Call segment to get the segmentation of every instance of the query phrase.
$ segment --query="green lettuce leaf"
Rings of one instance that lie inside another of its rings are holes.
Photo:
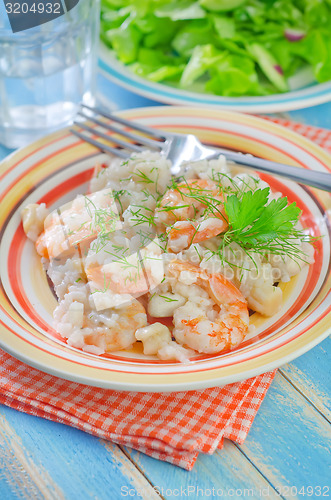
[[[155,9],[155,15],[158,17],[167,17],[174,21],[182,20],[186,20],[199,19],[206,17],[206,11],[200,7],[199,2],[194,2],[193,4],[191,0],[189,0],[182,2],[173,2],[161,8]]]
[[[132,71],[154,81],[171,80],[171,84],[177,81],[181,88],[192,90],[199,89],[225,96],[264,95],[271,93],[285,92],[294,87],[299,88],[313,82],[301,77],[310,73],[317,82],[331,81],[331,0],[101,0],[101,39],[116,55],[121,62],[130,66]],[[303,37],[299,40],[287,40],[290,29],[302,31]],[[143,49],[152,50],[143,56]]]
[[[206,91],[220,95],[232,97],[243,95],[259,95],[262,91],[258,82],[258,76],[253,62],[249,58],[231,54],[228,54],[218,63],[211,69],[212,78],[206,83]]]
[[[276,68],[278,64],[272,53],[265,48],[259,44],[255,43],[247,46],[247,50],[255,57],[257,63],[265,75],[270,81],[280,92],[284,92],[288,90],[287,82],[284,77]]]
[[[219,38],[226,39],[233,39],[235,36],[236,32],[236,28],[234,19],[225,16],[215,15],[212,19],[214,26],[214,28]]]
[[[190,59],[187,65],[184,70],[179,84],[183,87],[188,87],[204,74],[212,66],[216,64],[224,58],[225,54],[220,52],[211,44],[206,44],[208,45],[197,46],[194,50]]]
[[[118,28],[106,31],[104,34],[103,40],[108,44],[112,46],[116,53],[119,60],[126,64],[134,62],[137,58],[139,46],[142,36],[141,32],[135,27],[133,22],[128,19]]]
[[[231,11],[233,10],[245,2],[247,0],[200,0],[200,5],[208,10],[218,12],[223,11]]]
[[[188,24],[186,24],[178,30],[171,43],[172,48],[179,54],[187,57],[188,59],[192,54],[193,50],[198,46],[204,45],[207,39],[212,45],[216,39],[212,24],[209,19],[203,19],[201,20],[193,20]]]

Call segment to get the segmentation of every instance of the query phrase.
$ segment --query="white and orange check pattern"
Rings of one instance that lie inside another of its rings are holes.
[[[229,439],[242,444],[276,372],[270,372],[248,380],[228,385],[222,388],[214,388],[196,391],[165,393],[142,393],[107,390],[71,382],[52,376],[30,367],[0,350],[0,403],[30,414],[67,424],[118,444],[127,445],[160,460],[164,460],[188,470],[192,469],[199,452],[211,454],[218,448],[222,448],[224,437]],[[273,120],[308,137],[331,152],[331,132],[313,127],[278,119]]]
[[[188,470],[192,469],[199,452],[211,454],[218,448],[222,448],[224,437],[240,443],[244,441],[259,407],[274,376],[274,371],[245,381],[228,385],[223,388],[214,388],[196,391],[165,393],[142,393],[107,390],[75,383],[49,375],[28,366],[0,350],[0,403],[30,414],[67,424],[118,444],[127,445],[160,460],[164,460]]]
[[[283,118],[262,117],[290,129],[295,132],[302,135],[320,146],[330,153],[331,153],[331,131],[327,129],[321,128],[300,123],[291,121]]]

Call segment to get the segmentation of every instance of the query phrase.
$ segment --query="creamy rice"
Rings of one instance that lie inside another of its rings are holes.
[[[49,214],[44,205],[29,205],[22,213],[24,230],[29,238],[35,242],[58,298],[58,305],[54,312],[54,327],[69,345],[96,355],[131,348],[136,341],[143,342],[145,356],[157,356],[162,359],[185,362],[196,352],[213,353],[235,347],[241,342],[248,330],[248,312],[243,311],[244,306],[269,317],[276,314],[282,306],[282,292],[277,283],[288,281],[314,260],[314,249],[310,243],[300,239],[292,242],[301,257],[293,260],[289,255],[250,253],[234,241],[224,246],[221,257],[218,251],[222,242],[223,233],[186,245],[178,232],[176,253],[167,250],[167,241],[174,226],[172,205],[161,206],[165,192],[175,200],[178,193],[170,173],[171,163],[158,153],[146,151],[133,156],[126,162],[114,158],[106,168],[97,167],[90,183],[90,195],[78,197],[57,212]],[[179,185],[197,186],[215,186],[224,193],[233,186],[242,193],[267,188],[268,184],[254,175],[242,174],[231,177],[229,165],[223,156],[216,160],[186,163],[184,167],[186,181]],[[227,303],[224,293],[224,283],[216,279],[219,274],[224,276],[239,290],[231,292],[232,301]],[[203,216],[202,222],[195,226],[195,232],[202,231],[204,222],[212,228],[221,218]],[[210,337],[215,328],[232,333],[216,342]],[[269,202],[283,196],[270,190]],[[180,202],[189,210],[185,196],[181,195]],[[166,324],[158,322],[163,318],[173,318]],[[199,203],[192,199],[192,206]]]

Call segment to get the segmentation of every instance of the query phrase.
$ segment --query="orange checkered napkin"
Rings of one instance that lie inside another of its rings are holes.
[[[26,365],[0,350],[0,402],[21,411],[73,426],[92,434],[119,444],[130,446],[155,458],[167,461],[191,471],[199,452],[212,454],[216,448],[222,448],[224,437],[240,443],[244,441],[260,405],[276,372],[267,373],[245,381],[228,385],[222,388],[214,388],[198,391],[153,394],[149,393],[121,392],[96,388],[66,381],[44,373]],[[331,132],[326,130],[278,119],[273,120],[306,136],[331,152]]]
[[[275,372],[264,374],[239,383],[230,384],[222,388],[214,388],[196,391],[165,393],[142,393],[107,390],[71,382],[52,376],[30,367],[0,350],[0,403],[30,414],[67,424],[118,444],[130,446],[155,458],[166,461],[191,471],[199,452],[211,454],[218,448],[222,448],[224,437],[240,443],[244,441],[259,407],[273,379]]]
[[[263,116],[263,118],[272,121],[292,130],[297,133],[301,135],[314,142],[327,151],[331,154],[331,130],[327,129],[291,121],[284,118],[276,118],[267,116]]]

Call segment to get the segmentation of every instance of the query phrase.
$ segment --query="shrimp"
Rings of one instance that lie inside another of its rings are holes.
[[[100,313],[96,314],[90,319],[89,324],[93,324],[92,333],[88,334],[84,336],[85,345],[90,345],[100,347],[106,352],[115,351],[130,348],[136,341],[135,332],[140,328],[146,327],[147,323],[147,317],[146,312],[142,304],[136,299],[132,299],[132,303],[113,311],[112,318],[112,324],[107,326],[107,315],[104,319],[105,315]]]
[[[102,311],[96,311],[94,307],[93,298],[90,293],[88,285],[80,283],[69,287],[68,291],[59,303],[54,312],[55,325],[56,329],[64,339],[67,339],[67,343],[72,346],[94,354],[99,354],[129,348],[136,342],[135,333],[137,329],[147,326],[147,315],[144,307],[137,299],[131,298],[130,302],[124,306],[108,308]]]
[[[176,283],[187,282],[187,278],[202,290],[201,295],[193,296],[182,306],[176,309],[173,316],[174,329],[172,333],[177,342],[199,352],[213,354],[234,348],[241,343],[248,331],[249,317],[247,303],[239,290],[221,274],[212,274],[207,272],[199,267],[188,262],[174,260],[169,264],[168,273],[175,279]],[[207,293],[208,299],[201,297]]]
[[[55,258],[65,256],[70,258],[80,246],[80,252],[83,253],[102,230],[112,231],[120,227],[120,221],[116,206],[110,189],[104,189],[87,196],[78,196],[73,202],[63,205],[60,209],[49,214],[44,221],[44,230],[40,235],[36,242],[36,249],[39,255],[48,258]]]
[[[161,283],[164,277],[163,253],[157,241],[157,238],[149,242],[147,246],[139,246],[134,249],[131,246],[132,253],[126,244],[127,240],[125,236],[116,234],[114,231],[103,249],[104,259],[93,252],[89,253],[84,265],[85,272],[93,293],[97,291],[101,291],[105,297],[113,298],[114,294],[121,295],[125,301],[128,294],[137,297],[142,296]],[[100,265],[100,260],[103,261]]]
[[[46,207],[45,203],[40,204],[28,204],[21,212],[22,222],[24,231],[26,235],[31,241],[36,242],[44,227],[44,222],[45,218],[50,214]]]
[[[197,179],[178,184],[177,187],[170,189],[166,192],[155,212],[157,223],[167,225],[168,245],[168,249],[174,252],[178,252],[188,247],[193,243],[197,243],[215,236],[226,230],[228,224],[224,208],[224,202],[223,195],[219,187],[214,181],[203,179]]]

